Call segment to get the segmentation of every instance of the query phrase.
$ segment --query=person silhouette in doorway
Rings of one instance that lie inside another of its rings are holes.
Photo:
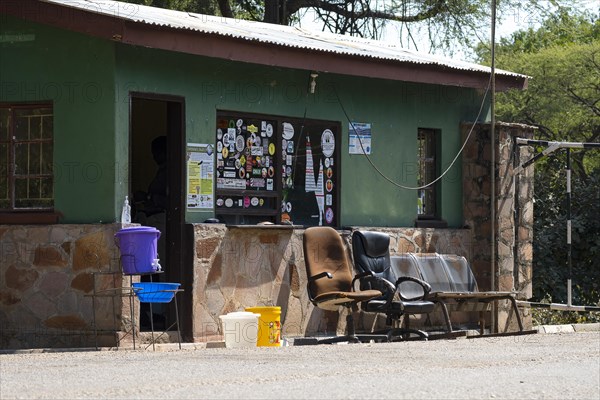
[[[154,176],[148,187],[147,192],[139,191],[135,196],[137,208],[135,222],[158,229],[161,233],[157,243],[157,251],[160,264],[164,270],[166,266],[166,217],[168,205],[167,145],[167,136],[159,136],[152,140],[151,145],[151,153],[157,168]],[[140,325],[143,330],[147,330],[150,326],[150,311],[147,303],[143,303],[140,309]],[[165,325],[164,307],[160,305],[154,305],[153,316],[155,326],[159,329]],[[141,281],[163,281],[163,277],[159,275],[154,277],[142,276]]]
[[[151,143],[151,150],[153,158],[157,166],[156,172],[148,187],[147,192],[141,191],[135,194],[135,199],[137,206],[136,221],[144,224],[148,218],[156,214],[165,213],[168,205],[167,180],[167,140],[166,136],[157,136]]]
[[[148,188],[148,198],[149,208],[146,214],[149,216],[156,213],[165,212],[167,208],[167,136],[159,136],[152,141],[151,148],[153,158],[158,167],[155,175]]]

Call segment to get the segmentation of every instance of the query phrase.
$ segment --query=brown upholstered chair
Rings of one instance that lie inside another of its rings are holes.
[[[377,290],[368,290],[354,291],[354,283],[360,276],[352,277],[352,269],[347,256],[344,244],[338,232],[330,227],[312,227],[305,230],[303,241],[304,256],[308,280],[307,287],[310,300],[316,307],[326,310],[338,311],[340,306],[347,307],[347,335],[318,340],[314,339],[311,343],[301,341],[304,344],[310,344],[348,342],[356,343],[368,340],[387,340],[386,335],[356,334],[352,312],[357,310],[357,303],[379,297],[383,294]]]

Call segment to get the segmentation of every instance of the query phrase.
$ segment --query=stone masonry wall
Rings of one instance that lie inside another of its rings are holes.
[[[463,212],[465,224],[473,229],[473,236],[471,265],[481,291],[518,291],[518,299],[525,300],[532,296],[532,288],[533,194],[533,166],[514,178],[513,171],[515,162],[515,137],[532,138],[534,128],[525,125],[498,123],[496,129],[496,205],[496,224],[491,224],[491,185],[490,172],[491,160],[489,124],[477,124],[463,154]],[[512,311],[507,301],[498,308],[495,329],[500,332],[517,329],[516,323],[511,316]],[[495,229],[495,285],[491,288],[491,229]],[[526,327],[531,327],[531,317],[528,309],[521,309],[523,320]],[[526,147],[518,148],[521,162],[531,157]],[[471,127],[471,123],[462,126],[463,141]]]
[[[0,232],[0,349],[63,347],[86,347],[95,345],[91,294],[96,291],[124,286],[122,274],[105,273],[109,271],[119,271],[118,256],[113,239],[114,234],[122,225],[90,225],[2,226]],[[122,323],[129,323],[129,306],[123,307],[125,299],[110,292],[112,296],[96,298],[96,325],[100,333],[99,345],[115,346],[116,331],[123,330]]]
[[[240,311],[249,306],[280,306],[281,310],[282,336],[295,336],[343,332],[345,328],[345,318],[336,312],[325,311],[315,308],[309,301],[306,288],[307,281],[302,244],[303,231],[284,227],[253,227],[229,228],[219,224],[196,224],[194,228],[194,238],[193,317],[193,335],[195,341],[205,341],[221,335],[219,316],[234,311]],[[460,254],[469,257],[470,230],[410,228],[377,228],[365,227],[364,229],[383,231],[391,235],[391,254],[407,252],[439,252]],[[369,329],[373,322],[373,317],[358,313],[356,323],[358,329]],[[349,247],[347,253],[350,258],[350,231],[343,231],[342,235]]]
[[[113,289],[129,286],[129,277],[121,276],[117,249],[113,237],[123,225],[62,225],[0,226],[0,349],[47,347],[86,347],[95,345],[91,294],[100,291],[107,296],[96,296],[96,327],[99,332],[99,346],[114,346],[131,324],[129,299]],[[205,341],[221,334],[219,316],[251,306],[281,305],[282,334],[291,336],[341,332],[345,331],[345,319],[337,313],[314,308],[308,301],[302,243],[303,231],[282,226],[229,228],[219,224],[195,224],[193,230],[192,253],[192,280],[185,288],[191,303],[181,308],[191,312],[192,329],[193,341]],[[362,227],[391,234],[391,254],[410,252],[434,252],[464,255],[470,262],[481,290],[518,291],[520,300],[531,297],[533,220],[533,167],[513,179],[515,137],[532,138],[533,128],[521,125],[498,123],[496,155],[496,224],[490,224],[490,146],[489,125],[477,125],[463,153],[463,212],[466,229],[388,228]],[[493,329],[501,332],[515,329],[508,305],[500,305]],[[490,249],[491,229],[496,231],[495,286],[491,287]],[[356,320],[358,329],[371,329],[374,325],[373,316],[358,314]],[[348,247],[347,253],[350,258],[350,231],[342,231]],[[521,161],[530,158],[527,148],[519,148]],[[531,317],[526,314],[523,321],[528,329],[531,325]],[[462,129],[464,138],[471,125],[463,125]]]
[[[82,347],[95,346],[92,301],[94,290],[103,294],[95,297],[98,346],[115,346],[118,338],[130,329],[131,318],[128,297],[122,297],[118,288],[129,287],[129,279],[120,273],[119,254],[113,239],[121,224],[101,225],[0,226],[0,349]],[[257,305],[278,305],[282,307],[283,335],[295,335],[341,332],[345,331],[345,318],[337,313],[315,309],[308,300],[302,245],[303,230],[278,227],[266,228],[249,227],[230,228],[217,224],[194,224],[192,315],[194,340],[202,341],[220,337],[219,315]],[[420,228],[367,228],[391,234],[391,254],[407,252],[446,252],[469,256],[470,230],[439,230]],[[373,324],[373,316],[359,313],[356,318],[358,329],[369,329]],[[348,247],[347,253],[350,258],[350,231],[343,231],[343,235]],[[134,316],[139,312],[135,301]]]

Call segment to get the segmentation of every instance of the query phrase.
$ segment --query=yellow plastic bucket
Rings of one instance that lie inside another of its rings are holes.
[[[260,314],[258,328],[257,347],[277,347],[281,346],[281,322],[280,324],[281,307],[277,306],[259,306],[255,307],[246,307],[244,311]]]

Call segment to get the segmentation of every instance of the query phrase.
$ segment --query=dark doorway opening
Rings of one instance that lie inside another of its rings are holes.
[[[184,289],[182,265],[182,242],[184,219],[183,207],[184,179],[184,99],[179,97],[140,93],[131,93],[130,98],[130,189],[133,200],[132,209],[132,222],[154,227],[162,232],[158,242],[158,254],[163,273],[140,277],[142,281],[175,282],[181,283]],[[153,320],[155,330],[161,330],[172,325],[175,320],[175,307],[172,302],[161,307],[158,303],[153,305]],[[149,304],[140,304],[140,327],[142,331],[150,330],[150,317]],[[184,296],[179,296],[178,300],[181,304]],[[182,319],[182,328],[186,328]]]

